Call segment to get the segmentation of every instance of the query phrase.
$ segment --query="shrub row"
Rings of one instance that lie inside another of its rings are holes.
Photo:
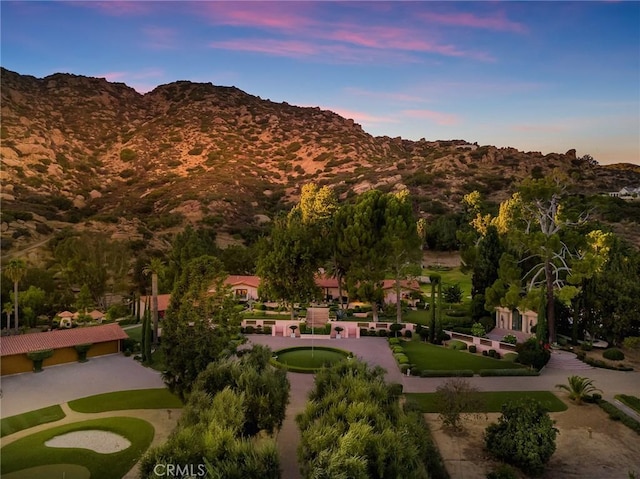
[[[601,399],[597,401],[598,406],[606,412],[612,420],[620,421],[625,425],[640,435],[640,422],[639,422],[632,418],[604,399]]]
[[[481,355],[497,359],[499,359],[501,358],[500,353],[493,349],[489,349],[491,350],[483,350]]]
[[[474,370],[423,370],[419,372],[421,377],[474,377]],[[413,369],[412,371],[412,375],[415,375]]]
[[[249,325],[245,327],[241,327],[241,333],[246,334],[260,334],[271,335],[272,333],[272,328],[269,326],[265,326],[261,328]]]
[[[481,369],[478,374],[483,377],[492,376],[539,376],[540,373],[534,369],[516,368],[518,369]]]

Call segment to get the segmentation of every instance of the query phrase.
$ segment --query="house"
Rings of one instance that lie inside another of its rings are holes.
[[[315,280],[316,284],[321,290],[322,297],[325,301],[340,300],[340,293],[339,286],[337,278],[333,277],[328,277],[323,274],[317,275]],[[347,293],[343,287],[342,293],[343,297],[346,297]]]
[[[2,337],[0,339],[0,375],[5,375],[33,371],[33,361],[28,358],[28,353],[45,350],[53,350],[53,355],[43,361],[43,367],[77,361],[78,354],[74,346],[92,344],[87,353],[87,357],[93,357],[121,352],[121,341],[129,337],[117,323],[97,326],[85,327]]]
[[[609,196],[613,197],[617,197],[623,199],[628,200],[640,197],[640,187],[624,187],[618,191],[608,193]]]
[[[171,294],[158,294],[158,314],[159,318],[163,318],[168,307],[170,302]],[[142,318],[145,315],[147,304],[150,309],[152,309],[152,296],[151,295],[147,296],[141,296],[139,302],[140,317]]]
[[[417,280],[400,280],[400,295],[401,299],[406,301],[413,306],[413,305],[420,300],[411,297],[417,293],[421,293],[421,289]],[[397,299],[396,288],[396,281],[388,279],[383,281],[382,287],[384,295],[384,302],[387,304],[396,304]]]
[[[523,312],[518,309],[512,309],[501,307],[496,307],[496,329],[501,330],[505,330],[509,333],[524,333],[520,336],[529,337],[533,336],[532,328],[538,323],[538,316],[536,312],[530,310],[526,310]]]
[[[260,277],[253,275],[231,275],[226,278],[225,282],[231,289],[234,299],[241,301],[258,300],[258,289],[260,285]]]

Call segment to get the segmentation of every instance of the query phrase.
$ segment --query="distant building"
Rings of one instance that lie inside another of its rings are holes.
[[[624,187],[616,192],[610,192],[607,194],[611,197],[615,197],[627,200],[635,199],[640,198],[640,187]]]

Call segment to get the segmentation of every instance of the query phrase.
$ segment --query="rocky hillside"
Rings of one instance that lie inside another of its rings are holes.
[[[2,125],[1,129],[2,237],[3,254],[45,240],[64,226],[93,229],[117,238],[158,240],[188,223],[205,222],[231,234],[249,236],[297,195],[302,184],[310,181],[332,185],[343,199],[375,187],[387,190],[410,188],[422,215],[437,214],[459,206],[462,195],[477,188],[494,202],[509,196],[515,183],[528,175],[540,176],[558,167],[576,179],[583,193],[609,191],[640,182],[638,167],[601,167],[580,161],[573,150],[563,154],[545,154],[473,144],[463,141],[416,141],[368,135],[359,125],[332,112],[315,108],[303,108],[262,99],[235,88],[188,82],[165,84],[144,95],[121,83],[67,74],[57,74],[39,79],[2,69]]]

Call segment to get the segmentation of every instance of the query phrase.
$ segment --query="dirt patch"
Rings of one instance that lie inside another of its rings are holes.
[[[640,474],[640,456],[638,452],[639,439],[637,434],[622,424],[609,419],[607,414],[594,404],[586,404],[581,406],[570,405],[566,412],[550,413],[560,431],[556,440],[556,450],[547,466],[543,479],[578,479],[627,478],[630,471]],[[493,413],[484,418],[473,419],[466,423],[465,433],[459,436],[451,435],[442,430],[437,414],[427,414],[426,417],[450,475],[457,479],[483,479],[499,464],[491,459],[483,448],[483,432],[489,424],[496,421],[500,414]],[[589,433],[591,427],[591,438]]]
[[[460,254],[456,252],[425,251],[423,254],[423,258],[422,262],[424,267],[451,267],[453,268],[461,266],[461,261]]]

